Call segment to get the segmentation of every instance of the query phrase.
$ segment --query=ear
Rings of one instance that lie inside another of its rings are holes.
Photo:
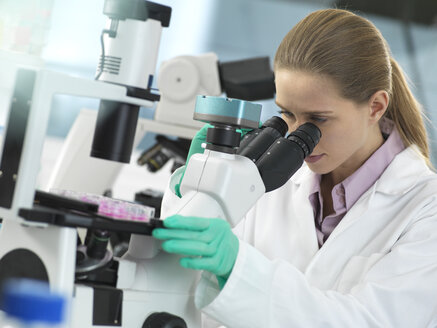
[[[369,112],[370,115],[369,118],[372,123],[377,123],[382,116],[383,116],[387,109],[389,102],[389,96],[387,92],[383,90],[379,90],[373,94],[369,100],[368,104]]]

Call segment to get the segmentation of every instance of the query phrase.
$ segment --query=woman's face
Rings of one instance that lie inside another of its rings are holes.
[[[321,130],[322,136],[319,143],[314,149],[311,155],[307,157],[306,161],[310,169],[318,174],[336,173],[340,182],[355,171],[370,155],[374,150],[374,145],[375,121],[371,116],[371,111],[368,104],[358,104],[342,97],[337,86],[330,78],[301,71],[294,71],[283,69],[275,72],[276,94],[276,101],[283,119],[287,122],[290,132],[294,131],[299,126],[307,122],[313,123]]]

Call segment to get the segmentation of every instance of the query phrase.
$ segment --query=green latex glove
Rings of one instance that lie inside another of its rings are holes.
[[[156,239],[164,240],[162,247],[166,252],[189,256],[181,258],[180,263],[181,267],[198,270],[205,270],[211,272],[217,276],[220,288],[222,288],[227,280],[233,268],[237,257],[239,246],[239,240],[231,230],[230,224],[222,219],[213,219],[194,217],[186,217],[179,215],[174,215],[164,219],[164,225],[166,229],[160,228],[154,229],[152,234]]]
[[[191,156],[197,153],[201,153],[201,155],[204,151],[204,148],[202,148],[202,144],[206,142],[207,130],[208,128],[212,128],[214,126],[210,124],[205,124],[196,134],[192,140],[191,142],[189,151],[187,157],[186,163],[188,163]],[[185,168],[184,170],[179,181],[175,186],[175,192],[178,197],[181,197],[180,188],[181,183],[185,172]],[[238,130],[236,131],[241,133],[241,138],[243,138],[248,132],[252,130],[253,129],[236,129]],[[261,123],[258,125],[260,126],[263,124]]]
[[[210,128],[214,127],[210,124],[205,124],[196,134],[192,140],[190,146],[189,151],[187,157],[186,163],[188,163],[191,156],[197,153],[203,153],[204,149],[200,146],[206,142],[207,130],[209,128]],[[185,167],[184,170],[179,181],[180,182],[176,184],[175,188],[175,192],[178,197],[181,197],[180,188],[181,183],[185,172]]]

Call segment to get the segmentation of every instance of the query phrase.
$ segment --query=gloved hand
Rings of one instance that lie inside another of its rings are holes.
[[[209,128],[210,128],[214,127],[210,124],[205,124],[196,134],[192,140],[190,146],[189,151],[187,157],[186,163],[188,163],[191,156],[197,153],[203,153],[205,149],[201,148],[202,144],[206,142],[207,130]],[[181,183],[185,172],[185,168],[184,170],[179,181],[180,182],[175,185],[175,192],[178,197],[181,197],[180,188]]]
[[[207,130],[214,126],[210,124],[205,124],[195,135],[191,142],[189,151],[187,157],[186,163],[188,164],[189,160],[191,156],[197,153],[203,153],[204,149],[202,148],[202,144],[206,142]],[[180,188],[181,183],[185,172],[185,168],[179,181],[175,186],[175,192],[178,197],[181,197]],[[241,132],[241,138],[242,138],[253,129],[237,129],[237,132]],[[258,125],[260,126],[263,124],[261,123]]]
[[[230,225],[225,221],[217,218],[213,219],[194,217],[186,217],[179,215],[174,215],[164,219],[164,225],[166,229],[158,228],[153,230],[152,234],[156,239],[165,240],[161,246],[166,252],[179,254],[189,256],[181,258],[180,263],[182,267],[198,270],[205,270],[211,272],[217,276],[220,288],[224,286],[233,268],[237,257],[239,246],[239,240],[231,230]]]

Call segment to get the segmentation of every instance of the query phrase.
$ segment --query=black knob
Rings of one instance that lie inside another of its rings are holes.
[[[179,317],[166,312],[155,312],[148,316],[143,325],[142,328],[187,328],[187,324],[183,319]]]

